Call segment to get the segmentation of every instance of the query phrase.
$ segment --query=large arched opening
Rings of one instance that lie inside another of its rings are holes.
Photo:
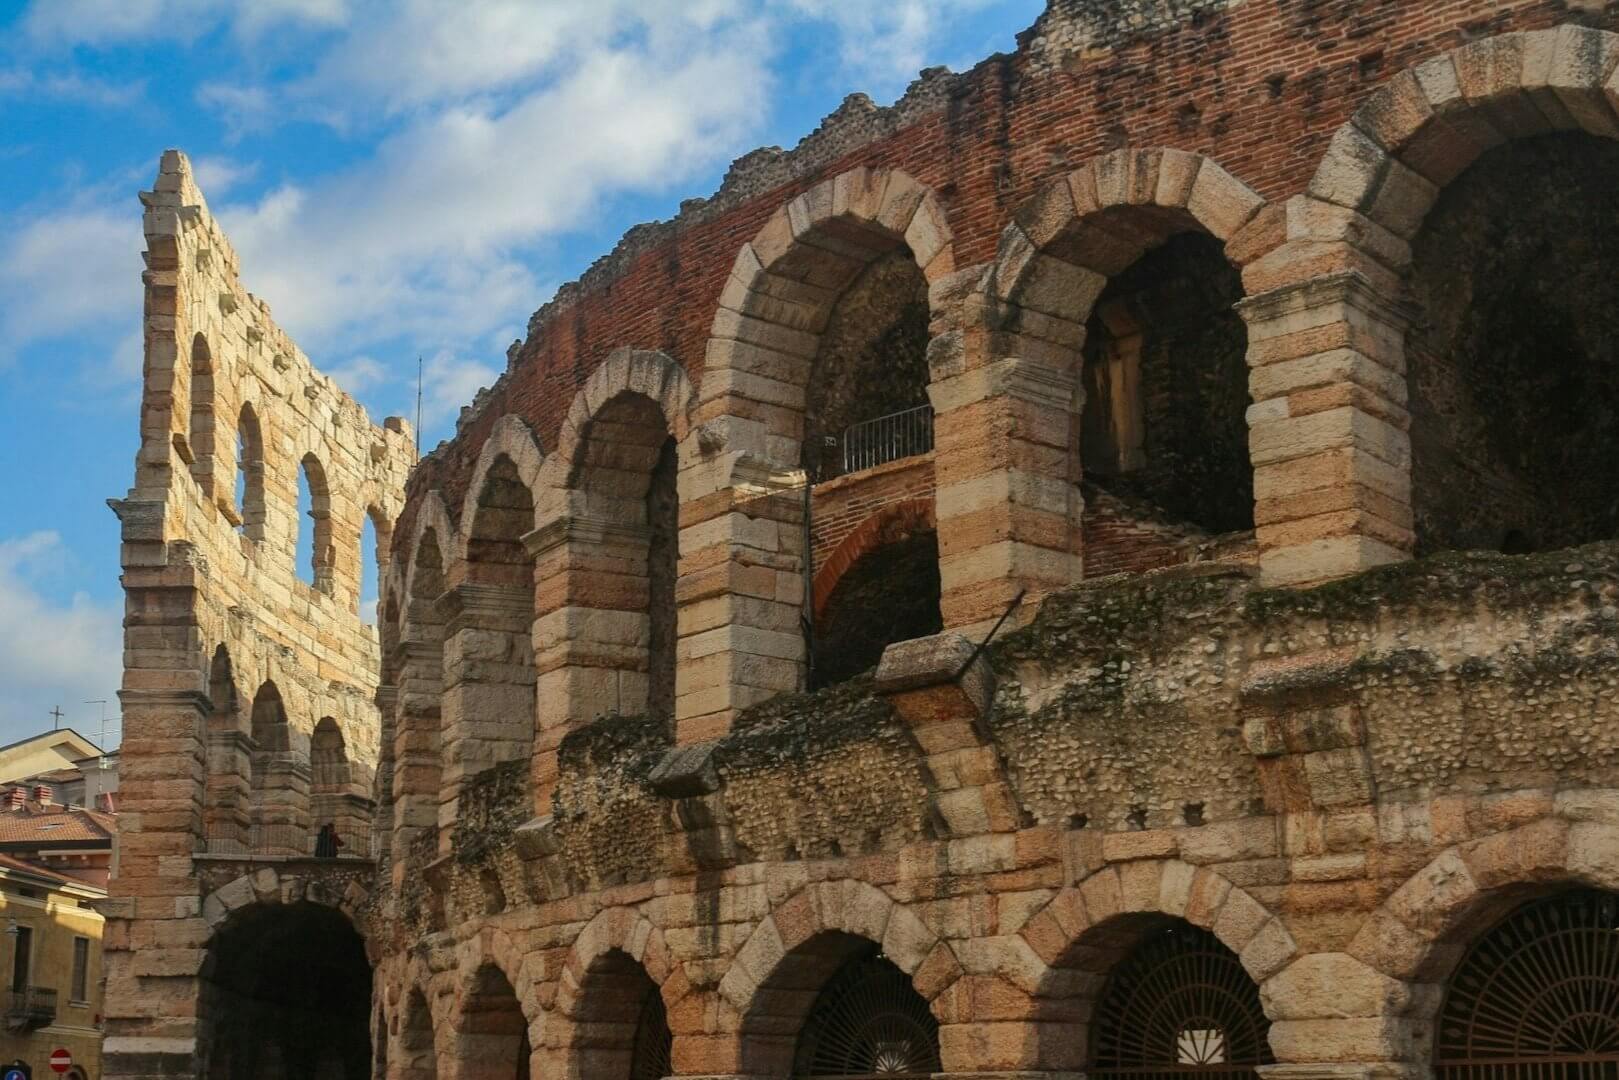
[[[252,751],[252,849],[263,854],[308,855],[310,774],[305,737],[290,725],[280,693],[274,681],[265,681],[254,695],[250,716]]]
[[[198,1075],[210,1080],[290,1080],[309,1076],[323,1080],[367,1080],[372,1066],[369,1035],[371,971],[360,936],[345,916],[328,906],[305,902],[292,905],[255,903],[236,911],[209,942],[200,977]]]
[[[888,644],[936,634],[943,629],[939,606],[940,588],[937,535],[930,501],[898,503],[874,515],[848,535],[817,572],[813,590],[815,617],[810,685],[814,688],[838,684],[876,666]]]
[[[1434,1033],[1433,1068],[1439,1080],[1532,1080],[1619,1075],[1619,895],[1602,889],[1569,889],[1520,904],[1472,943],[1447,982]]]
[[[1405,341],[1411,416],[1412,506],[1418,555],[1446,549],[1482,549],[1516,553],[1553,549],[1619,537],[1619,475],[1612,467],[1613,447],[1619,443],[1619,261],[1619,197],[1609,181],[1619,167],[1619,142],[1582,133],[1559,133],[1512,141],[1485,153],[1442,190],[1415,237],[1408,289],[1416,310]]]
[[[510,982],[495,964],[486,964],[475,973],[463,999],[456,1023],[456,1056],[457,1076],[463,1080],[529,1080],[531,1051],[526,1019]]]
[[[253,767],[253,744],[239,700],[234,669],[227,646],[219,644],[209,665],[209,713],[207,723],[207,777],[205,783],[205,837],[210,851],[233,852],[242,850],[249,841],[252,817],[250,808]]]
[[[575,1031],[570,1043],[571,1062],[567,1074],[614,1080],[660,1080],[673,1074],[672,1039],[661,991],[642,966],[621,949],[611,949],[595,959],[581,976],[577,998],[569,1012]]]
[[[925,999],[916,991],[909,976],[868,939],[840,931],[825,931],[809,938],[787,954],[759,987],[742,1023],[740,1048],[743,1074],[798,1077],[891,1075],[920,1077],[940,1072],[939,1026]]]
[[[437,527],[422,527],[407,571],[405,607],[395,665],[399,672],[398,717],[395,728],[393,787],[393,848],[396,859],[404,859],[418,834],[436,829],[441,785],[441,709],[444,690],[444,618],[436,603],[445,591],[445,562]]]

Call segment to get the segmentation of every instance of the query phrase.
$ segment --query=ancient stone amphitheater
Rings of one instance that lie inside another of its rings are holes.
[[[1619,1075],[1619,725],[1619,10],[1601,0],[1054,0],[1016,48],[960,74],[930,69],[890,108],[854,95],[793,150],[755,150],[673,220],[641,226],[533,317],[499,381],[464,409],[455,437],[417,461],[408,424],[372,421],[310,363],[239,283],[236,258],[179,153],[166,154],[146,206],[146,378],[134,488],[117,501],[127,593],[123,826],[108,935],[108,1077],[646,1078],[895,1075],[1557,1080]],[[358,612],[364,518],[376,524],[381,601],[373,630]],[[299,472],[312,495],[313,566],[297,566]]]

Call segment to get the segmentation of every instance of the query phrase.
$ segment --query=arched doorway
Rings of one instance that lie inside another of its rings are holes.
[[[940,580],[937,535],[929,515],[883,515],[866,541],[869,547],[839,573],[824,602],[816,604],[811,688],[836,685],[876,666],[887,645],[939,633],[943,628],[940,612]],[[827,570],[838,569],[829,562]]]
[[[905,973],[883,955],[876,944],[853,939],[842,943],[852,952],[821,989],[802,1026],[794,1056],[794,1077],[853,1076],[924,1076],[941,1071],[937,1022]]]
[[[241,909],[215,934],[207,949],[198,1004],[200,1027],[198,1075],[208,1080],[292,1080],[367,1080],[371,1070],[369,1028],[372,972],[360,936],[346,917],[328,906],[305,902],[290,905],[254,904]]]
[[[1579,888],[1521,905],[1471,947],[1449,981],[1436,1030],[1435,1073],[1442,1080],[1565,1080],[1619,1075],[1619,893]]]
[[[1090,1075],[1116,1077],[1151,1075],[1157,1077],[1208,1075],[1257,1078],[1256,1066],[1273,1064],[1268,1038],[1269,1025],[1260,1003],[1258,990],[1235,954],[1208,931],[1178,920],[1149,931],[1111,973],[1097,1005],[1093,1025]]]
[[[476,973],[463,1003],[457,1031],[456,1061],[459,1080],[529,1080],[532,1051],[528,1035],[528,1024],[511,983],[497,965],[487,964]]]

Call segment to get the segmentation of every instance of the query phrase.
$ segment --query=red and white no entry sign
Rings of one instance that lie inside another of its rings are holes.
[[[58,1048],[51,1053],[49,1060],[49,1064],[52,1070],[57,1073],[65,1073],[72,1065],[72,1056],[66,1048]]]

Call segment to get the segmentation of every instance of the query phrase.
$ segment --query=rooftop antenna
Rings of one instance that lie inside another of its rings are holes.
[[[100,733],[97,745],[98,751],[104,752],[106,732],[106,711],[107,699],[94,699],[83,702],[86,704],[97,704],[101,706],[100,713]]]
[[[53,718],[53,731],[59,730],[60,719],[64,715],[58,706],[55,706],[50,712]]]
[[[418,354],[418,379],[414,436],[415,436],[415,451],[419,458],[421,424],[423,369],[422,355]]]

